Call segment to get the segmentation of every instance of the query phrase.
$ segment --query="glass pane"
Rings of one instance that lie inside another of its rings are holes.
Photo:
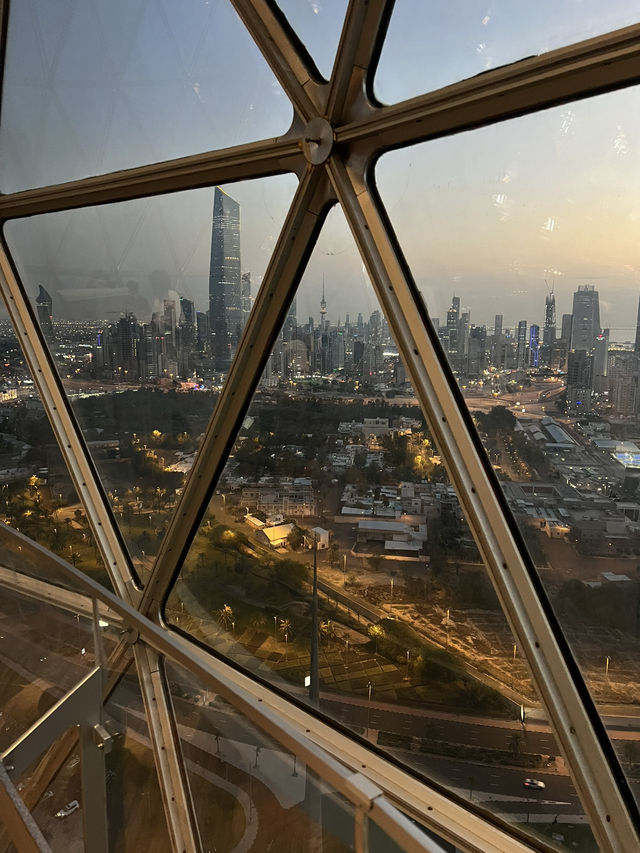
[[[638,22],[638,6],[633,0],[617,0],[604,4],[595,0],[541,0],[537,3],[473,0],[444,3],[420,0],[404,0],[395,5],[375,80],[376,95],[384,102],[390,103],[412,97],[503,65],[618,29]]]
[[[169,664],[168,674],[200,832],[204,849],[231,851],[243,845],[254,850],[278,850],[284,853],[304,853],[309,850],[320,849],[325,853],[345,853],[353,849],[353,807],[340,797],[298,758],[268,736],[221,697],[204,687],[192,675],[176,665]]]
[[[52,849],[82,850],[84,837],[82,805],[80,749],[76,730],[70,730],[57,741],[45,755],[43,760],[25,772],[17,787],[37,824]]]
[[[539,789],[524,787],[528,777],[545,784],[560,814],[581,812],[569,779],[556,763],[557,748],[547,726],[529,725],[529,709],[538,705],[528,674],[508,627],[410,388],[395,346],[340,211],[335,208],[328,219],[232,453],[166,609],[168,620],[301,701],[309,702],[413,768],[452,787],[474,802],[519,822],[525,805]],[[314,557],[317,561],[317,596],[313,593]]]
[[[95,580],[110,588],[110,581],[74,487],[9,321],[0,319],[0,522],[0,539],[5,567],[27,572],[53,583],[62,583],[62,575],[49,561],[33,557],[26,564],[21,541],[10,532],[13,528],[88,574]]]
[[[191,467],[249,313],[297,182],[292,175],[83,210],[40,216],[8,223],[4,229],[28,294],[34,299],[37,315],[126,542],[141,576],[149,569],[186,476]]]
[[[306,0],[302,3],[295,0],[279,0],[278,4],[285,14],[289,22],[307,49],[321,73],[326,79],[330,78],[347,6],[346,0]]]
[[[64,609],[3,587],[0,597],[0,724],[0,750],[5,750],[67,692],[78,684],[96,664],[92,620],[83,612],[76,612],[68,603]],[[30,586],[25,578],[25,588]]]
[[[639,532],[638,467],[640,458],[638,420],[638,287],[633,265],[636,257],[639,167],[629,152],[640,131],[636,107],[637,90],[628,90],[385,156],[377,169],[378,184],[430,313],[457,379],[542,580],[586,680],[631,779],[635,779],[636,759],[621,727],[635,720],[640,678],[640,648],[637,625]],[[510,668],[507,646],[497,656]]]
[[[111,751],[106,757],[106,777],[107,809],[110,850],[114,853],[132,853],[144,849],[169,853],[171,849],[162,800],[157,778],[146,717],[135,668],[131,667],[121,680],[105,707],[105,725],[112,734],[114,743]]]
[[[11,7],[4,73],[0,141],[3,152],[1,180],[2,192],[11,192],[155,162],[286,133],[293,117],[290,103],[230,4],[202,2],[173,3],[166,0],[97,0],[81,3],[65,0],[52,6],[47,0],[26,0]]]

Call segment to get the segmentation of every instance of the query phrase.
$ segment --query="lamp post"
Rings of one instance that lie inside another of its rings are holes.
[[[343,587],[347,586],[346,585],[346,570],[347,556],[345,553],[343,556]]]
[[[372,688],[373,686],[371,681],[367,682],[368,694],[367,714],[366,735],[367,739],[369,735],[370,721],[370,714],[371,700]]]
[[[605,658],[605,675],[608,680],[609,677],[609,666],[611,658],[607,655]]]
[[[310,673],[309,698],[312,706],[319,707],[319,659],[318,636],[318,598],[317,575],[317,536],[314,532],[313,576],[312,599],[311,641],[310,656]]]

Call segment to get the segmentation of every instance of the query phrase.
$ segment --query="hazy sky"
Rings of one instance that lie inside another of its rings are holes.
[[[601,323],[612,327],[614,340],[631,337],[640,289],[640,104],[636,88],[386,155],[378,164],[375,179],[432,316],[444,317],[454,291],[471,310],[473,322],[492,325],[494,313],[503,313],[507,327],[522,319],[541,322],[547,281],[555,280],[558,316],[571,310],[571,296],[578,284],[593,283],[600,292]],[[215,0],[25,0],[12,6],[0,142],[0,185],[5,192],[284,133],[293,117],[288,101],[227,1]],[[89,288],[122,289],[130,278],[138,281],[146,301],[153,301],[149,273],[164,269],[172,285],[206,310],[212,195],[211,189],[94,210],[65,213],[8,224],[7,235],[32,295],[40,282],[66,295]],[[591,0],[506,0],[502,2],[397,0],[375,83],[377,97],[389,103],[569,42],[634,22],[638,3]],[[334,212],[312,257],[298,301],[298,317],[317,316],[323,276],[331,318],[370,313],[376,306],[342,213]],[[242,205],[242,267],[259,283],[297,183],[293,175],[224,187]],[[329,74],[346,2],[282,1],[282,5],[324,74]]]

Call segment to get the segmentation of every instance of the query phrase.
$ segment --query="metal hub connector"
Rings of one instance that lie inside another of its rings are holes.
[[[320,117],[316,117],[307,124],[304,130],[302,146],[304,154],[308,162],[313,165],[318,165],[324,163],[330,155],[333,147],[334,137],[333,129],[330,123],[325,119]]]

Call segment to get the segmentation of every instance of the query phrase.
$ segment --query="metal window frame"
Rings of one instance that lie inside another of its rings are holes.
[[[526,651],[535,682],[567,760],[601,849],[618,852],[638,847],[637,812],[585,686],[562,637],[485,458],[380,201],[371,176],[372,163],[385,151],[483,126],[640,82],[640,26],[630,27],[513,64],[392,106],[379,105],[374,96],[372,75],[393,4],[390,0],[350,1],[331,79],[326,85],[309,56],[272,0],[231,0],[294,105],[295,118],[285,137],[0,197],[0,220],[112,202],[292,171],[302,180],[280,238],[277,253],[259,294],[261,323],[250,321],[207,432],[206,451],[198,455],[141,603],[128,558],[81,434],[5,245],[0,252],[0,286],[48,415],[122,601],[139,605],[161,623],[161,607],[194,533],[248,403],[251,393],[235,394],[241,380],[252,391],[290,299],[295,291],[327,207],[338,198],[391,326],[450,475],[515,634]],[[319,117],[329,126],[328,159],[308,162],[306,124]],[[152,664],[136,655],[142,682],[151,678]],[[172,772],[157,765],[160,776],[182,774],[177,753]],[[182,792],[179,805],[189,817],[188,791]],[[278,263],[286,270],[285,281],[276,283]],[[175,736],[166,727],[164,736],[175,743]],[[194,667],[197,651],[190,646]]]
[[[246,688],[251,683],[247,675],[238,677],[230,665],[214,659],[183,638],[150,620],[133,607],[45,549],[34,545],[64,575],[87,594],[118,614],[128,631],[138,667],[140,656],[148,656],[149,688],[144,700],[151,738],[156,738],[162,753],[174,748],[181,751],[175,718],[163,664],[165,658],[177,663],[210,689],[224,697],[252,723],[287,750],[302,759],[317,776],[376,821],[409,851],[437,853],[438,849],[400,810],[383,807],[384,791],[368,780],[368,787],[358,786],[354,781],[354,772],[295,726],[261,694]],[[87,720],[92,729],[101,722],[103,672],[97,666],[80,684],[66,694],[35,724],[0,755],[2,761],[12,761],[16,772],[21,772],[59,735],[79,720]],[[177,800],[166,805],[173,849],[185,851],[199,850],[199,838],[189,833],[197,830],[193,814],[183,809],[178,793],[184,782],[174,776],[179,763],[168,756],[159,769],[160,783],[166,787],[166,793]]]

